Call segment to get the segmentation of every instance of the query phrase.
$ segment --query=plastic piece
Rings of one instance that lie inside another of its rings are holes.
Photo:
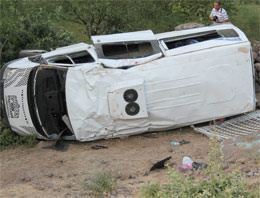
[[[192,168],[193,161],[192,161],[190,157],[184,157],[183,160],[182,165],[183,163],[183,167],[188,168]]]
[[[190,141],[187,141],[183,139],[183,140],[178,143],[181,145],[190,143]]]
[[[182,145],[178,142],[171,142],[172,147],[173,146],[175,146]]]
[[[192,167],[196,169],[203,168],[207,168],[208,165],[204,163],[194,162],[192,163]]]

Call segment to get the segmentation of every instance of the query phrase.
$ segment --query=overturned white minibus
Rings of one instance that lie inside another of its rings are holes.
[[[14,61],[4,66],[1,71],[1,83],[2,107],[12,130],[21,135],[35,134],[40,138],[51,139],[61,135],[65,139],[75,139],[81,141],[89,141],[98,139],[119,137],[142,133],[148,131],[156,131],[174,128],[244,113],[255,109],[254,75],[250,43],[243,32],[231,24],[226,24],[179,31],[168,32],[154,35],[152,30],[108,35],[92,36],[94,46],[82,43],[62,48],[36,56]]]

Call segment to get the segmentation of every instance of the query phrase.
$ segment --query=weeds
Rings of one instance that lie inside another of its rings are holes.
[[[0,135],[0,150],[8,149],[9,148],[13,148],[17,146],[21,146],[32,147],[37,143],[37,140],[35,135],[24,136],[20,136],[16,134],[9,129],[8,128],[4,128],[2,133]]]
[[[114,190],[116,183],[116,177],[113,176],[111,172],[99,172],[92,177],[91,177],[89,182],[85,184],[84,183],[84,188],[85,186],[86,190],[91,191],[91,193],[95,195],[99,195],[106,194]]]
[[[216,138],[211,138],[210,145],[211,149],[209,155],[210,161],[209,165],[205,171],[205,180],[201,180],[195,179],[191,177],[183,177],[180,173],[169,167],[169,183],[163,186],[158,183],[151,183],[147,185],[142,187],[140,191],[140,197],[153,197],[155,198],[160,197],[188,198],[192,197],[197,198],[225,197],[236,198],[238,197],[243,198],[258,197],[259,195],[256,188],[249,190],[248,184],[246,182],[244,177],[236,170],[229,174],[224,172],[224,168],[225,166],[223,156],[222,156],[220,143],[218,142]]]

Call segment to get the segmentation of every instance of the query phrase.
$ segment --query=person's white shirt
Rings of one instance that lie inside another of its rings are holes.
[[[217,16],[219,21],[222,22],[220,21],[228,20],[228,15],[225,9],[223,8],[218,9],[220,10],[216,10],[214,7],[211,12],[210,17],[212,17]]]

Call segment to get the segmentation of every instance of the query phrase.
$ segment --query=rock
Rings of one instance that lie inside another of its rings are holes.
[[[260,49],[258,52],[258,56],[260,56]]]
[[[85,196],[89,194],[86,192],[82,192],[78,195],[83,196]]]
[[[101,160],[101,164],[106,164],[107,162],[105,160]]]
[[[46,183],[45,182],[44,187],[49,188],[53,188],[54,184],[53,186],[53,183]]]
[[[254,66],[257,72],[260,72],[260,63],[256,63],[255,65],[254,63]]]
[[[49,173],[45,176],[52,177],[55,175],[53,173]]]
[[[258,54],[257,53],[253,51],[252,53],[254,61],[255,61],[258,56]]]
[[[35,189],[43,191],[44,189],[45,191],[45,187],[42,185],[38,185],[40,186],[35,186]]]
[[[176,31],[181,30],[189,29],[202,27],[206,26],[200,23],[184,23],[186,24],[181,24],[175,27],[175,29]]]
[[[260,63],[260,57],[259,55],[256,59],[256,62],[259,63]]]
[[[130,176],[127,178],[132,179],[136,179],[136,177],[132,175],[128,175]]]
[[[69,192],[64,195],[65,198],[70,197],[72,196],[72,192]]]
[[[73,184],[69,183],[65,185],[65,188],[71,188],[73,186],[71,185]]]
[[[248,174],[245,176],[250,177],[254,176],[254,172],[253,171],[249,171],[251,172],[247,173]]]
[[[23,176],[21,179],[22,182],[30,182],[31,181],[31,177],[27,176]]]

